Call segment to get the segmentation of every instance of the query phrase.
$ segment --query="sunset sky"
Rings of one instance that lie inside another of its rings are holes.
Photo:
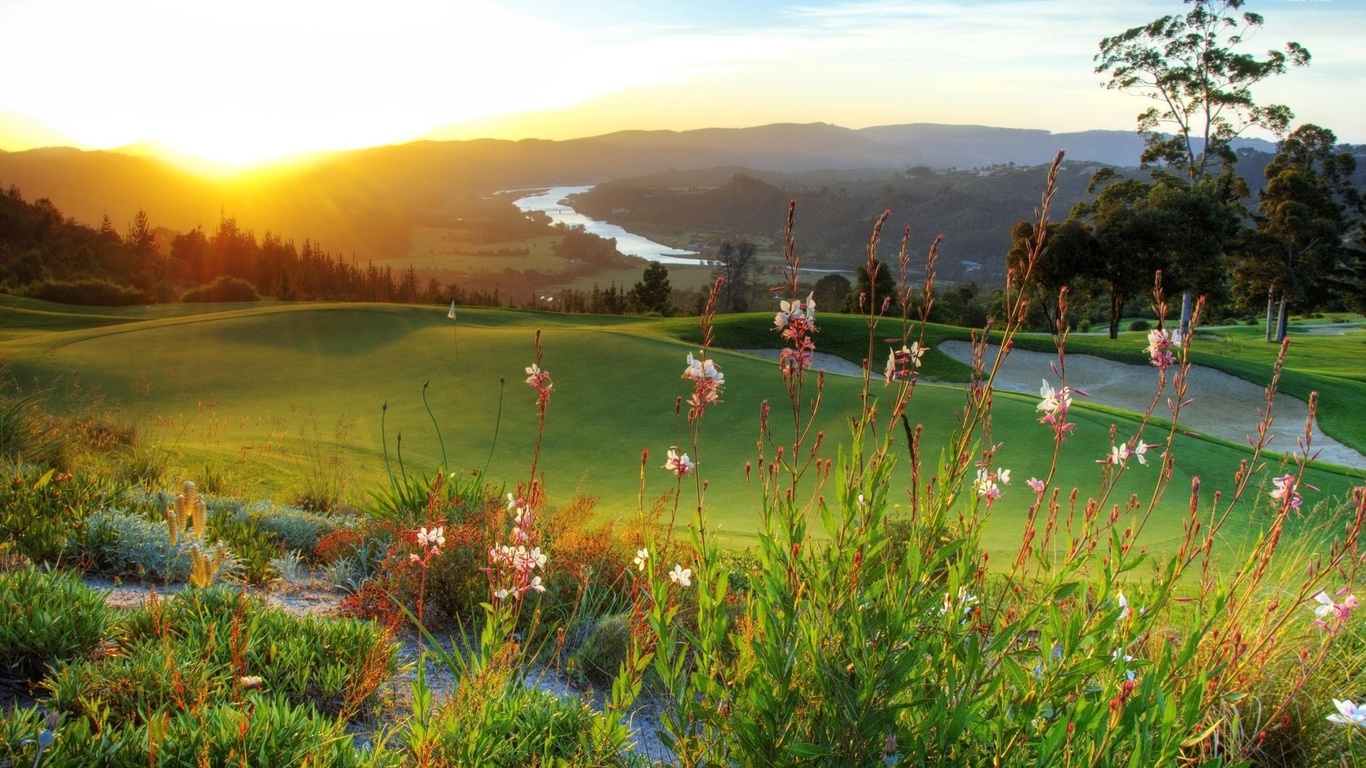
[[[619,130],[749,126],[777,122],[827,122],[849,127],[918,122],[973,124],[1069,131],[1095,128],[1130,130],[1146,101],[1103,89],[1092,60],[1101,38],[1187,8],[1176,0],[1112,3],[1072,0],[1028,0],[1023,2],[883,0],[840,2],[583,0],[322,2],[279,0],[0,0],[0,49],[6,52],[7,73],[0,88],[0,148],[15,150],[55,143],[98,149],[153,142],[174,151],[228,163],[249,162],[312,150],[350,148],[428,138],[569,138]],[[1295,39],[1313,52],[1313,63],[1258,87],[1257,100],[1291,105],[1298,120],[1334,129],[1342,140],[1366,144],[1366,0],[1254,0],[1245,8],[1263,15],[1267,23],[1245,46],[1257,53]]]

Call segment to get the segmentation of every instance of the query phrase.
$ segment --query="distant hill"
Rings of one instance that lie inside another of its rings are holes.
[[[462,200],[503,189],[601,181],[668,171],[694,171],[725,166],[769,173],[827,174],[835,181],[855,171],[901,172],[916,166],[968,169],[1002,164],[1031,165],[1045,163],[1062,147],[1071,160],[1136,166],[1140,142],[1135,134],[1111,130],[1056,135],[1036,130],[921,124],[852,129],[826,124],[779,124],[751,128],[675,131],[629,131],[566,141],[429,141],[316,155],[300,163],[236,177],[204,177],[149,156],[79,150],[52,148],[0,153],[0,186],[18,186],[26,199],[48,198],[65,214],[93,226],[107,213],[120,229],[142,208],[156,225],[180,231],[200,226],[212,230],[222,214],[235,217],[246,228],[299,240],[311,238],[329,251],[359,257],[391,258],[408,252],[412,228],[439,224],[459,215]]]

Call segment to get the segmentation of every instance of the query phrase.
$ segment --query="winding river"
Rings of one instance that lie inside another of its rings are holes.
[[[618,252],[664,264],[683,265],[705,265],[707,261],[697,258],[698,252],[672,248],[628,232],[616,225],[596,220],[579,213],[563,202],[566,197],[593,189],[592,185],[577,186],[559,186],[514,200],[514,206],[525,212],[537,211],[545,213],[555,223],[562,223],[568,226],[581,225],[589,232],[605,238],[615,238]]]

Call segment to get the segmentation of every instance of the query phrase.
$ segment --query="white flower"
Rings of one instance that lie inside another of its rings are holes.
[[[1312,607],[1316,617],[1323,621],[1334,614],[1336,608],[1336,604],[1332,598],[1324,591],[1320,591],[1313,598],[1319,605]]]
[[[682,587],[686,588],[691,586],[691,582],[692,572],[690,568],[683,568],[680,564],[676,564],[674,568],[669,574],[669,578],[675,583]]]
[[[1328,715],[1327,719],[1332,722],[1347,725],[1366,726],[1366,707],[1358,705],[1350,700],[1341,700],[1333,699],[1334,706],[1339,710],[1337,714]]]
[[[1009,484],[1010,480],[1010,474],[1011,470],[1007,469],[997,468],[996,479],[1002,484]]]
[[[1132,455],[1137,458],[1140,464],[1146,465],[1146,458],[1145,456],[1147,449],[1152,446],[1142,442],[1138,442],[1132,452]]]
[[[640,571],[644,571],[649,559],[649,554],[648,549],[641,548],[643,549],[638,550],[634,559],[633,562]]]
[[[1127,618],[1132,614],[1126,597],[1121,590],[1117,595],[1117,602],[1120,608],[1119,620],[1123,620]]]
[[[420,528],[417,536],[417,540],[420,546],[433,548],[437,547],[444,546],[445,542],[443,527],[437,526],[429,530],[425,527]]]
[[[1110,454],[1103,460],[1099,463],[1109,463],[1117,466],[1123,465],[1128,458],[1130,454],[1127,444],[1122,443],[1119,445],[1113,445]]]

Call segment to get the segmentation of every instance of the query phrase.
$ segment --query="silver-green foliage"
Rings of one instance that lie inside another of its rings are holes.
[[[98,569],[115,575],[133,577],[170,583],[184,582],[188,579],[192,567],[191,554],[197,547],[215,562],[223,548],[220,543],[206,543],[192,537],[182,537],[174,543],[166,523],[162,521],[151,521],[141,516],[111,509],[98,511],[87,519],[86,541],[91,543],[91,551],[87,552]],[[214,578],[221,578],[232,570],[231,557],[218,565]]]

